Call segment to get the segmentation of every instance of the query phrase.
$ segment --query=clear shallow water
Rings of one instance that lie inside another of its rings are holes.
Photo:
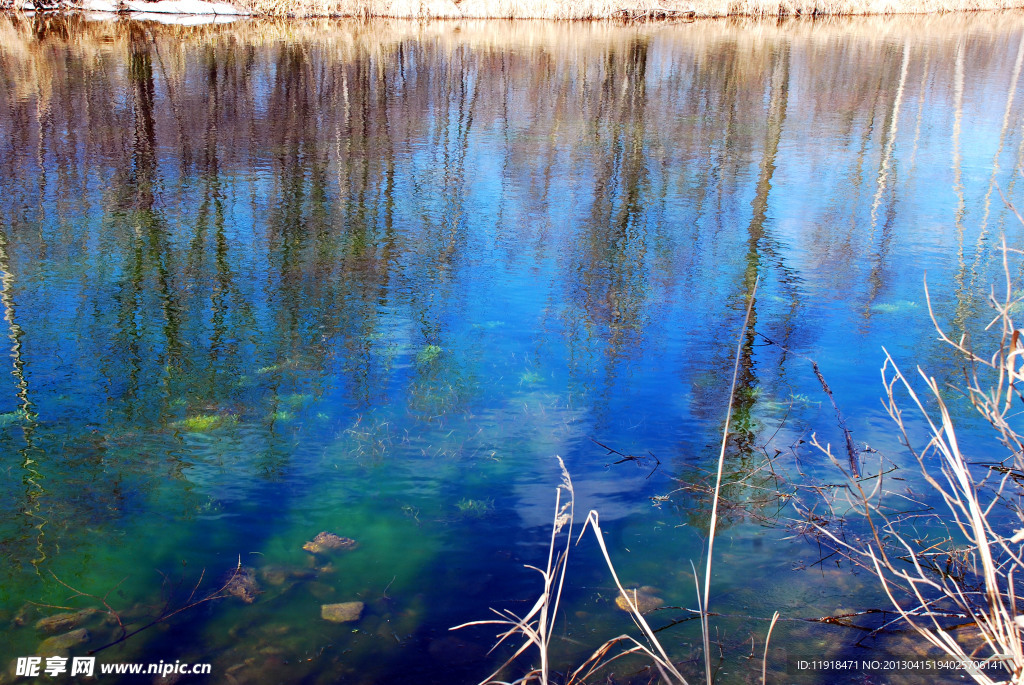
[[[631,27],[550,23],[250,22],[195,28],[69,20],[0,22],[0,269],[9,373],[0,388],[0,439],[4,461],[0,610],[3,663],[38,648],[32,603],[95,607],[53,580],[101,597],[138,624],[213,589],[240,562],[255,569],[264,591],[251,606],[234,599],[201,605],[100,654],[101,661],[211,661],[214,682],[477,682],[502,660],[486,654],[492,630],[447,631],[496,607],[524,611],[539,591],[538,577],[521,565],[544,563],[561,454],[575,479],[578,513],[596,507],[625,583],[656,586],[669,606],[696,607],[690,561],[699,564],[710,503],[681,487],[702,481],[717,455],[736,338],[755,276],[754,329],[793,352],[751,336],[744,348],[728,474],[744,475],[814,431],[835,443],[842,435],[804,355],[818,360],[856,437],[907,464],[878,400],[882,344],[899,360],[953,375],[955,360],[934,339],[921,284],[926,271],[939,317],[960,331],[988,321],[983,298],[993,280],[998,233],[1019,246],[1022,233],[998,195],[1020,200],[1022,15],[772,24],[719,22]],[[717,545],[714,594],[728,682],[759,678],[760,664],[746,658],[776,608],[791,619],[888,605],[868,578],[820,560],[818,547],[790,536],[785,505],[735,492]],[[563,670],[631,624],[613,605],[614,589],[592,542],[574,549],[556,660]],[[790,621],[776,628],[774,669],[784,674],[786,650],[841,655],[860,632]],[[316,571],[301,545],[323,529],[357,539],[360,547]],[[661,633],[675,657],[698,658],[699,629],[691,621]],[[361,622],[336,626],[319,619],[321,603],[364,600]],[[594,440],[628,454],[657,454],[661,466],[618,464]],[[821,458],[797,446],[803,472],[832,477]],[[84,651],[112,640],[114,628],[94,623]],[[638,665],[615,670],[617,682],[646,680]],[[280,585],[269,572],[282,566],[301,575]],[[688,614],[683,609],[655,613],[660,625]]]

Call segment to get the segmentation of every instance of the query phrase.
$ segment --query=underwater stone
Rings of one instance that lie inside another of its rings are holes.
[[[355,540],[337,535],[326,531],[322,531],[313,540],[304,544],[302,549],[315,554],[323,554],[328,552],[345,551],[353,549],[359,544]]]
[[[306,584],[305,587],[310,594],[317,599],[326,600],[335,592],[335,588],[328,584],[314,581]]]
[[[241,599],[245,603],[250,604],[254,602],[257,596],[261,593],[261,589],[256,579],[254,569],[247,567],[240,567],[233,571],[223,590],[225,594]]]
[[[87,642],[91,638],[88,632],[85,628],[80,628],[61,635],[48,638],[41,643],[35,652],[42,656],[48,656],[62,654],[73,647],[81,645]]]
[[[364,603],[359,601],[333,604],[325,604],[321,606],[321,614],[322,618],[328,621],[339,623],[358,621],[364,608]]]
[[[284,585],[287,580],[310,580],[316,577],[316,573],[310,569],[300,568],[285,566],[267,566],[260,570],[259,575],[263,580],[271,585],[279,586]]]
[[[270,584],[270,585],[279,586],[284,584],[288,578],[288,574],[286,570],[275,567],[273,568],[266,568],[261,570],[260,575],[264,581]]]
[[[98,612],[96,608],[87,608],[73,613],[62,613],[43,618],[35,623],[36,630],[49,634],[52,634],[70,630],[76,628]]]
[[[25,603],[17,612],[11,621],[11,625],[14,627],[22,627],[32,619],[33,614],[38,615],[38,607],[30,603]]]
[[[641,614],[645,614],[655,610],[663,606],[664,602],[661,598],[644,592],[642,587],[640,590],[625,589]],[[615,600],[616,606],[621,610],[629,612],[631,611],[629,603],[624,596],[620,595]]]

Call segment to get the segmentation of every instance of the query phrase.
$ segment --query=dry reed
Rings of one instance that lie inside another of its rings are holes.
[[[759,275],[755,280],[748,300],[744,321],[737,344],[729,396],[729,400],[717,467],[717,472],[709,526],[709,532],[704,585],[703,600],[700,607],[701,613],[706,683],[713,683],[710,656],[710,644],[708,618],[713,551],[718,518],[717,513],[721,491],[723,471],[731,421],[737,380],[739,373],[740,361],[745,338],[744,334],[748,327],[751,313],[759,282]]]
[[[815,522],[817,532],[848,557],[874,573],[902,620],[931,645],[964,665],[964,670],[978,683],[1019,682],[1024,678],[1024,613],[1018,609],[1019,579],[1024,563],[1024,513],[1018,504],[1024,492],[1024,438],[1017,427],[1013,399],[1022,400],[1024,342],[1012,316],[1023,299],[1014,295],[1009,256],[1023,257],[1024,253],[1004,246],[1005,296],[989,298],[996,315],[986,329],[998,328],[999,340],[994,353],[987,357],[975,353],[964,337],[953,339],[940,327],[928,297],[929,310],[941,340],[951,346],[968,364],[967,397],[1007,452],[986,473],[973,466],[966,447],[960,442],[944,388],[918,366],[926,391],[921,395],[888,352],[882,369],[886,408],[904,442],[910,448],[928,485],[941,497],[952,519],[945,546],[930,544],[902,530],[907,520],[884,512],[882,474],[878,474],[870,491],[864,491],[861,479],[851,478],[852,503],[872,530],[866,542],[852,542]],[[915,433],[906,420],[900,393],[928,428],[925,447],[915,450]],[[815,443],[840,468],[829,447]],[[966,634],[952,628],[970,626]],[[944,569],[939,559],[948,558]],[[936,462],[941,475],[934,474]]]
[[[525,638],[517,651],[483,682],[488,683],[500,683],[505,681],[494,681],[495,677],[532,646],[537,648],[541,666],[506,685],[517,685],[521,683],[538,682],[545,685],[549,682],[549,650],[554,628],[554,623],[564,584],[568,556],[571,543],[575,495],[571,480],[561,457],[557,457],[562,473],[562,483],[556,488],[556,501],[547,564],[544,570],[533,566],[526,567],[539,572],[544,580],[544,590],[529,612],[520,617],[510,611],[491,610],[500,618],[466,623],[452,628],[452,630],[481,625],[497,625],[505,628],[492,650],[516,635]],[[565,544],[557,554],[555,549]],[[563,491],[567,499],[563,503]]]
[[[564,0],[560,2],[549,0],[234,0],[233,4],[245,12],[260,16],[287,17],[378,17],[428,19],[550,19],[564,20],[679,18],[740,16],[760,17],[921,14],[1021,8],[1021,0],[674,0]],[[0,0],[0,9],[24,10],[28,0]],[[74,0],[60,0],[52,5],[38,5],[47,8],[81,6]]]
[[[258,15],[300,17],[326,16],[383,17],[427,19],[499,18],[506,19],[570,19],[651,18],[750,16],[754,17],[917,14],[944,12],[1011,9],[1022,7],[1020,0],[920,0],[916,2],[905,0],[568,0],[561,2],[546,0],[237,0],[237,5]]]

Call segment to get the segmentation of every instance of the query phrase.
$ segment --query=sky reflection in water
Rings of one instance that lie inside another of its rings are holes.
[[[679,487],[704,477],[724,420],[735,339],[756,275],[761,279],[743,355],[728,473],[745,474],[812,431],[835,442],[839,429],[803,354],[818,359],[857,438],[906,463],[879,404],[881,347],[938,375],[956,370],[953,358],[934,340],[921,286],[926,270],[940,318],[957,331],[978,329],[1002,231],[1019,246],[1022,231],[998,195],[1020,200],[1022,15],[1006,15],[769,24],[723,21],[668,25],[347,22],[239,23],[215,27],[4,18],[0,25],[0,270],[9,372],[0,386],[0,431],[4,460],[0,614],[7,637],[2,661],[33,652],[41,636],[17,622],[25,601],[66,605],[69,593],[52,578],[107,599],[139,621],[184,598],[205,569],[203,588],[212,589],[239,561],[258,570],[264,592],[254,604],[208,603],[101,654],[108,661],[212,661],[216,682],[465,682],[488,674],[488,632],[448,634],[448,626],[486,616],[490,606],[521,610],[540,584],[522,563],[542,564],[561,454],[576,482],[577,511],[598,508],[627,583],[657,586],[669,605],[695,606],[690,561],[699,561],[709,502]],[[719,612],[744,615],[806,617],[885,604],[871,584],[843,568],[814,567],[819,551],[767,522],[793,513],[740,494],[727,509],[714,589]],[[570,570],[563,667],[628,626],[593,546],[581,545]],[[824,625],[779,626],[776,645],[836,649],[858,637]],[[301,544],[323,529],[361,542],[326,570],[310,568]],[[728,673],[750,670],[743,651],[762,622],[722,618]],[[357,630],[320,621],[320,603],[366,601]],[[696,654],[696,625],[684,624],[665,643],[680,659]],[[626,454],[657,455],[661,466],[618,464],[594,440]],[[114,627],[96,624],[86,649],[112,639]],[[803,449],[803,469],[825,474],[821,461]],[[277,585],[272,571],[284,567],[294,576]]]

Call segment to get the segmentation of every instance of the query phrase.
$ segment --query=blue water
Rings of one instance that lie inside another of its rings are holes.
[[[960,363],[934,333],[923,286],[926,274],[936,316],[952,333],[979,332],[990,317],[984,298],[1001,273],[1000,239],[1021,246],[1022,228],[999,194],[1021,206],[1023,15],[1008,13],[960,17],[628,25],[523,23],[251,22],[188,28],[143,22],[5,17],[0,24],[0,269],[7,373],[0,380],[3,515],[0,519],[0,662],[35,653],[43,637],[34,622],[63,608],[95,607],[120,617],[128,633],[218,591],[238,565],[251,569],[261,591],[251,604],[234,597],[201,602],[125,639],[115,620],[93,615],[72,655],[98,649],[99,662],[211,662],[210,682],[478,682],[509,655],[488,653],[495,630],[448,628],[489,616],[489,607],[525,612],[541,590],[539,576],[522,566],[545,564],[561,455],[574,481],[578,524],[596,508],[621,577],[630,587],[653,586],[667,607],[648,618],[661,627],[697,608],[691,561],[701,569],[710,505],[707,493],[724,425],[736,347],[749,297],[755,300],[743,341],[726,476],[749,483],[725,489],[712,592],[724,683],[759,679],[762,640],[773,611],[781,611],[771,672],[803,682],[833,682],[818,674],[786,674],[786,650],[846,654],[862,631],[800,620],[889,606],[877,583],[794,532],[793,485],[839,480],[831,464],[806,444],[812,433],[839,446],[843,433],[808,359],[816,359],[856,440],[884,452],[913,489],[922,481],[880,403],[882,345],[903,365],[956,381]],[[552,668],[564,673],[632,623],[614,607],[615,588],[591,537],[572,550]],[[698,621],[688,621],[658,633],[687,676],[703,678]],[[316,557],[301,548],[322,530],[358,540],[354,551]],[[335,625],[319,618],[322,603],[364,601],[360,621]],[[615,682],[649,682],[641,662],[626,662],[601,675]],[[967,405],[953,402],[967,435],[987,445]],[[868,645],[874,656],[911,648],[883,635]]]

